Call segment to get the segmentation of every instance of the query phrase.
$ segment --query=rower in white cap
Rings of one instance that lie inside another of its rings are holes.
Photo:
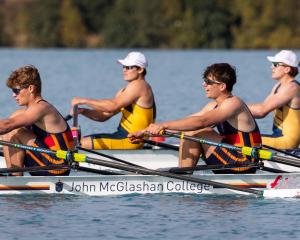
[[[155,117],[156,113],[154,97],[151,87],[145,80],[146,70],[148,63],[146,57],[140,52],[131,52],[123,59],[119,59],[117,62],[123,66],[123,78],[127,83],[126,87],[118,91],[114,98],[108,99],[95,99],[76,97],[72,99],[72,106],[79,105],[84,105],[90,108],[78,108],[78,113],[92,120],[102,122],[107,120],[121,111],[122,116],[116,132],[112,133],[105,133],[93,134],[82,138],[81,143],[82,147],[90,149],[136,149],[141,147],[143,143],[130,143],[127,137],[128,134],[143,129],[155,121]]]
[[[272,78],[277,81],[271,92],[262,103],[253,104],[249,106],[252,113],[256,118],[262,118],[272,111],[274,111],[273,126],[273,133],[270,135],[262,135],[262,144],[279,149],[286,149],[297,148],[300,143],[300,83],[295,78],[298,73],[299,60],[294,52],[290,50],[282,50],[274,56],[268,56],[267,58],[272,64]]]

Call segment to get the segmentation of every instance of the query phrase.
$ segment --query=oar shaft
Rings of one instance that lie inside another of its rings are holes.
[[[296,167],[299,167],[300,169],[300,164],[299,160],[284,156],[280,156],[280,155],[273,154],[272,159],[273,162],[275,162],[288,165]]]
[[[100,152],[84,148],[80,147],[77,147],[77,149],[81,150],[97,155],[104,157],[108,159],[109,159],[119,162],[133,166],[139,167],[143,167],[138,165],[137,165],[127,161],[111,156]]]
[[[73,127],[78,127],[78,105],[75,105],[73,108]]]
[[[86,172],[99,174],[104,175],[124,175],[126,174],[114,172],[103,170],[90,168],[79,166],[75,168],[77,170]]]
[[[73,142],[75,151],[77,151],[77,148],[80,144],[80,136],[79,132],[80,130],[78,124],[78,105],[75,105],[73,108],[73,125],[71,129],[73,138]]]
[[[50,149],[39,148],[31,146],[21,144],[13,143],[1,140],[0,139],[0,144],[6,146],[10,147],[17,148],[25,150],[34,151],[48,154],[52,155],[56,155],[56,151],[48,150]]]
[[[247,168],[251,167],[252,168],[254,167],[259,168],[258,164],[256,163],[250,163],[248,164],[234,164],[220,165],[222,164],[216,165],[198,165],[194,167],[173,167],[168,169],[167,171],[173,173],[182,173],[191,171],[214,170],[226,170],[236,168],[243,168],[247,167]]]
[[[289,152],[287,151],[286,151],[276,148],[266,145],[263,145],[263,147],[264,147],[271,150],[282,153],[289,156],[300,159],[300,156],[297,155]]]
[[[169,149],[177,151],[179,151],[179,147],[177,146],[176,146],[169,144],[155,141],[147,139],[142,140],[146,143],[148,143],[148,144],[160,147]]]

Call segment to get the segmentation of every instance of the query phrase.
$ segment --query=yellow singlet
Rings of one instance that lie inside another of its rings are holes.
[[[149,108],[143,108],[136,104],[133,104],[121,109],[122,115],[122,117],[120,123],[121,127],[127,131],[129,133],[135,132],[143,129],[149,126],[149,124],[153,123],[156,117],[155,104],[153,104],[153,107]]]
[[[141,107],[136,104],[132,104],[126,107],[121,109],[122,117],[120,121],[119,127],[115,133],[107,134],[103,133],[90,135],[92,141],[93,149],[137,149],[142,147],[144,143],[134,143],[136,144],[131,143],[127,137],[128,133],[136,132],[145,128],[150,124],[155,121],[156,113],[156,107],[154,102],[153,107],[149,108],[145,108]]]
[[[284,149],[297,148],[300,143],[300,109],[294,109],[287,105],[275,110],[274,114],[273,125],[273,135],[269,136],[263,136],[262,139],[263,144],[280,149]]]

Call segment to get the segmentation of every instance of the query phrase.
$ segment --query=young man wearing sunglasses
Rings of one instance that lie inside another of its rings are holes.
[[[2,139],[14,143],[55,150],[61,149],[66,150],[73,148],[73,141],[72,134],[68,125],[64,119],[54,106],[44,100],[41,94],[41,80],[38,70],[32,65],[21,67],[12,72],[7,81],[7,86],[13,90],[12,94],[17,104],[23,108],[19,109],[9,118],[0,120],[0,134],[3,134]],[[3,147],[6,163],[8,168],[19,167],[17,168],[27,167],[57,165],[64,164],[64,160],[46,154],[28,150],[26,151],[16,148]],[[51,170],[47,171],[43,171],[31,172],[31,175],[69,175],[69,170]],[[22,175],[22,173],[16,173],[13,175]]]
[[[262,103],[253,104],[248,106],[255,118],[262,118],[274,110],[273,127],[273,133],[270,135],[262,135],[262,142],[264,145],[279,149],[286,149],[297,148],[300,143],[300,83],[294,79],[298,72],[298,66],[299,62],[295,53],[289,50],[282,50],[274,56],[267,57],[272,64],[272,78],[277,81],[271,92]]]
[[[207,97],[214,101],[209,103],[199,112],[175,121],[169,121],[160,123],[152,124],[147,128],[143,130],[129,135],[128,137],[133,141],[137,138],[147,135],[157,135],[163,130],[180,131],[184,131],[186,135],[194,136],[220,143],[222,142],[238,146],[260,147],[261,143],[260,133],[256,122],[245,103],[239,98],[231,93],[233,86],[236,82],[236,73],[234,68],[226,63],[218,63],[207,67],[203,75],[203,87]],[[195,167],[201,154],[207,165],[216,165],[243,164],[243,167],[236,168],[228,170],[215,170],[216,173],[254,173],[257,168],[248,166],[256,160],[252,158],[245,156],[239,152],[233,151],[220,146],[216,147],[186,140],[182,140],[180,144],[179,163],[179,167]],[[217,127],[218,132],[212,128]]]
[[[137,52],[132,52],[127,55],[125,59],[118,60],[118,63],[123,66],[123,78],[127,83],[126,87],[118,91],[114,98],[108,99],[95,99],[75,97],[72,101],[72,106],[79,105],[84,105],[90,108],[78,108],[78,113],[92,120],[102,122],[121,112],[122,116],[117,131],[113,133],[105,133],[93,134],[82,138],[81,143],[82,147],[90,149],[136,149],[141,147],[143,143],[134,144],[129,141],[127,137],[129,133],[135,132],[145,128],[155,121],[156,110],[154,96],[151,87],[145,80],[146,70],[148,64],[144,54]]]

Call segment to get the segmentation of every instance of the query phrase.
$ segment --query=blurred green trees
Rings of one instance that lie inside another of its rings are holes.
[[[18,47],[96,47],[125,48],[256,48],[300,48],[300,1],[296,0],[150,0],[19,0],[0,0],[0,45]]]

